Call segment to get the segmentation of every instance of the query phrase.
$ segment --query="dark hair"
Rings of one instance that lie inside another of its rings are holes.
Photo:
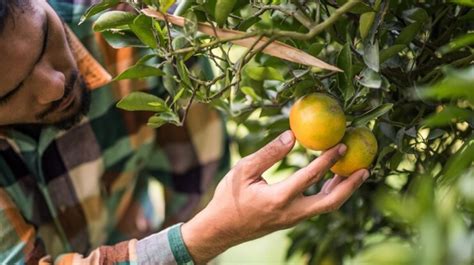
[[[21,11],[25,8],[30,7],[30,1],[28,0],[0,0],[0,34],[2,33],[6,24],[7,20],[11,14],[15,11],[16,8],[20,8]]]

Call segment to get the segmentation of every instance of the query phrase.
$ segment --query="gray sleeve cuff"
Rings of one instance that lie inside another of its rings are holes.
[[[183,241],[181,233],[181,227],[182,223],[179,223],[160,232],[152,235],[137,242],[137,249],[136,249],[138,264],[143,265],[154,264],[165,265],[194,265],[191,257]]]

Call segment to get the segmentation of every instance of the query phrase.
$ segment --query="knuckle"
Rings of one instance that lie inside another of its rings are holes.
[[[269,204],[271,209],[276,210],[280,210],[284,208],[287,202],[285,198],[281,196],[277,196],[279,197],[274,197],[271,199]]]
[[[245,173],[249,171],[251,169],[252,165],[252,157],[250,156],[248,156],[243,158],[239,161],[238,161],[234,168],[237,171],[241,173]]]
[[[327,203],[324,205],[323,210],[326,212],[331,212],[335,211],[339,209],[341,205],[341,203],[336,200],[332,199],[328,199]]]

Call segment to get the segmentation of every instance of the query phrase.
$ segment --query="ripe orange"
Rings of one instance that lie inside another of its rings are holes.
[[[348,176],[357,170],[369,167],[376,155],[378,147],[376,139],[372,132],[368,128],[362,127],[355,128],[348,128],[341,142],[347,146],[347,150],[345,154],[331,169],[331,171],[341,176]]]
[[[343,111],[338,102],[333,98],[328,95],[321,93],[312,93],[301,98],[292,106],[289,119],[290,127],[299,143],[305,147],[314,150],[325,150],[337,144],[342,138],[344,134],[346,126],[346,119]]]

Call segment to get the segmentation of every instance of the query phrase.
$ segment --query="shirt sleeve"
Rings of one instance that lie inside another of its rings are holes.
[[[89,255],[85,256],[81,253],[66,253],[56,257],[51,257],[46,251],[42,242],[41,238],[38,237],[34,226],[28,223],[23,217],[4,189],[0,189],[0,259],[3,264],[58,264],[62,265],[77,264],[91,265],[110,264],[149,264],[172,265],[178,264],[189,265],[193,264],[192,260],[183,242],[180,230],[181,224],[175,225],[167,229],[141,240],[132,239],[128,241],[124,241],[112,246],[101,246],[91,251]]]

